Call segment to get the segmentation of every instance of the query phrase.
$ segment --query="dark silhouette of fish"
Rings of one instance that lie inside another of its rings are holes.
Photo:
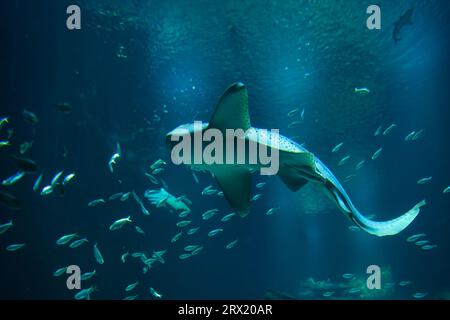
[[[20,209],[22,204],[21,205],[21,201],[19,200],[13,195],[9,193],[4,191],[0,191],[0,203],[11,209]]]
[[[39,166],[33,160],[22,157],[21,157],[13,155],[10,156],[13,162],[17,169],[23,172],[30,173],[34,173],[38,171],[39,171]]]
[[[24,121],[30,124],[34,125],[38,123],[39,121],[38,116],[37,118],[36,114],[31,111],[24,109],[22,113],[22,114]]]
[[[72,107],[70,103],[65,102],[61,102],[57,104],[57,106],[58,110],[63,113],[66,114],[70,113],[72,111]]]
[[[413,8],[410,8],[404,13],[400,17],[395,23],[394,26],[393,34],[392,36],[395,43],[397,43],[397,42],[402,39],[399,37],[401,31],[404,26],[413,24],[412,19],[413,12]]]

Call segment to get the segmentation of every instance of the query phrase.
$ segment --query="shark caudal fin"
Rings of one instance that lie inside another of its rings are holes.
[[[331,194],[333,199],[337,204],[340,210],[345,214],[358,226],[363,230],[371,234],[378,236],[386,236],[398,234],[411,224],[412,222],[420,212],[420,208],[426,204],[426,200],[423,200],[418,203],[407,212],[394,219],[385,221],[374,221],[367,218],[357,210],[342,187],[338,182],[328,180],[325,185],[327,189]]]
[[[394,219],[386,221],[373,221],[364,217],[358,211],[358,214],[354,214],[352,220],[361,228],[365,231],[371,234],[378,236],[385,236],[394,235],[399,233],[409,226],[419,213],[420,212],[420,208],[426,204],[426,200],[423,200],[418,203],[412,208],[408,211],[400,216]]]
[[[210,120],[208,127],[218,129],[225,133],[226,129],[241,129],[245,131],[251,127],[248,106],[248,95],[247,90],[244,84],[237,82],[228,87],[222,95]],[[227,201],[234,211],[242,217],[246,216],[249,212],[250,208],[251,180],[251,174],[249,170],[243,167],[226,166],[213,172],[217,182],[221,188]]]

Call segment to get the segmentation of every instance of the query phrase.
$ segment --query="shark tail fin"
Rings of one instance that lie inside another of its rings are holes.
[[[385,236],[394,235],[399,233],[412,223],[412,221],[416,218],[420,211],[420,208],[426,204],[426,200],[422,200],[405,213],[396,218],[385,221],[374,221],[366,217],[357,210],[340,184],[335,182],[327,181],[326,183],[326,187],[330,193],[332,198],[336,203],[341,211],[348,216],[350,220],[363,230],[369,233],[380,237]]]
[[[420,208],[426,204],[426,200],[422,200],[407,212],[394,219],[385,221],[374,221],[369,219],[365,217],[357,211],[353,209],[353,213],[351,216],[351,220],[362,229],[367,232],[374,235],[379,236],[384,236],[393,235],[397,234],[406,228],[416,217],[420,213]]]

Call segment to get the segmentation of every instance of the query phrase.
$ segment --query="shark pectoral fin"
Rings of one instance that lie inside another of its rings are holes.
[[[222,131],[229,129],[242,129],[245,131],[251,127],[248,106],[248,95],[246,87],[241,83],[234,83],[225,91],[221,97],[212,117],[209,123],[209,128],[216,128]]]
[[[288,152],[280,152],[280,168],[278,174],[282,181],[293,191],[300,189],[307,181],[312,181],[320,183],[324,183],[325,179],[321,173],[317,169],[315,158],[313,154],[309,152],[292,153]]]
[[[245,217],[249,213],[250,205],[251,183],[251,174],[248,169],[240,167],[227,167],[226,169],[214,171],[215,177],[223,192],[225,197],[230,205],[241,217]]]
[[[309,181],[293,173],[288,170],[281,168],[278,173],[278,175],[284,184],[292,191],[297,191],[305,185],[305,184]]]

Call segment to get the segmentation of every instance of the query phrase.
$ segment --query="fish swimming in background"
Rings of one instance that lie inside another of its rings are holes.
[[[370,92],[370,90],[369,89],[365,87],[359,88],[355,87],[357,88],[354,88],[354,92],[360,94],[369,94]]]
[[[25,173],[23,172],[18,172],[12,176],[9,177],[3,180],[1,184],[4,186],[9,186],[14,184],[24,177]]]
[[[379,149],[377,149],[371,157],[372,160],[374,160],[378,158],[381,153],[383,149],[381,146]]]
[[[22,157],[11,155],[10,157],[14,164],[18,170],[27,173],[34,173],[40,170],[37,164],[33,160]]]
[[[339,209],[352,221],[362,229],[371,234],[379,236],[395,235],[407,227],[419,213],[421,207],[426,204],[424,200],[419,202],[404,214],[394,219],[386,221],[373,221],[361,214],[355,207],[344,189],[337,179],[325,165],[312,153],[286,137],[274,132],[270,132],[270,138],[266,145],[271,149],[278,149],[279,159],[279,169],[277,174],[291,191],[297,191],[309,182],[317,184],[325,194],[334,201]],[[233,83],[222,95],[209,123],[204,123],[199,128],[192,124],[182,125],[166,134],[166,143],[171,151],[176,145],[179,140],[185,136],[193,142],[193,134],[202,134],[206,130],[212,128],[225,132],[226,129],[242,129],[245,135],[236,138],[251,141],[259,145],[258,136],[263,134],[268,135],[270,131],[264,131],[251,126],[248,108],[248,94],[245,85],[241,83]],[[210,171],[215,177],[232,209],[243,218],[250,212],[251,187],[251,174],[250,169],[262,169],[262,164],[216,164],[208,164],[203,162],[199,164],[188,164],[196,169]],[[245,148],[246,154],[245,159],[249,159],[248,148]]]
[[[374,136],[378,136],[380,135],[382,131],[382,127],[384,126],[381,125],[375,130],[374,135]]]
[[[58,277],[65,273],[66,273],[67,267],[64,267],[57,269],[53,274],[54,277]]]
[[[0,225],[0,235],[4,233],[12,227],[14,226],[13,222],[11,219],[10,221],[4,224]]]
[[[87,272],[81,275],[80,278],[81,281],[84,281],[92,279],[96,274],[97,273],[96,270],[94,270],[90,272]]]
[[[183,200],[183,198],[178,198],[174,196],[168,192],[163,188],[159,190],[145,190],[144,197],[153,204],[157,206],[157,207],[166,206],[176,211],[181,211],[183,212],[188,211],[190,212],[191,210]]]
[[[394,129],[397,125],[393,123],[394,124],[392,124],[385,129],[382,134],[386,136],[387,135]]]
[[[24,121],[30,124],[34,125],[38,123],[39,121],[38,116],[37,118],[36,114],[31,111],[24,109],[22,112],[22,114]]]
[[[341,148],[343,146],[344,142],[342,142],[338,144],[332,149],[332,153],[334,153],[338,152]]]
[[[0,203],[7,207],[11,209],[16,210],[20,209],[22,205],[21,201],[18,199],[12,194],[4,191],[0,191]]]
[[[98,264],[102,265],[103,263],[104,265],[104,259],[98,247],[98,243],[94,244],[93,248],[94,252],[94,256]]]
[[[6,249],[8,251],[16,251],[22,248],[26,245],[25,243],[21,243],[19,244],[12,244],[7,246]]]
[[[417,181],[417,184],[421,185],[426,183],[432,180],[432,176],[427,177],[423,178],[422,178]]]
[[[399,19],[395,22],[392,37],[395,43],[395,44],[399,41],[402,39],[399,37],[400,33],[404,26],[411,25],[413,24],[412,19],[413,12],[413,8],[410,8],[401,15]]]
[[[2,129],[4,125],[9,123],[9,121],[8,117],[1,117],[0,120],[0,129]]]
[[[114,171],[114,166],[117,165],[118,161],[121,157],[121,148],[119,142],[117,142],[116,146],[116,150],[114,154],[111,157],[108,163],[108,166],[111,173],[115,172]]]

